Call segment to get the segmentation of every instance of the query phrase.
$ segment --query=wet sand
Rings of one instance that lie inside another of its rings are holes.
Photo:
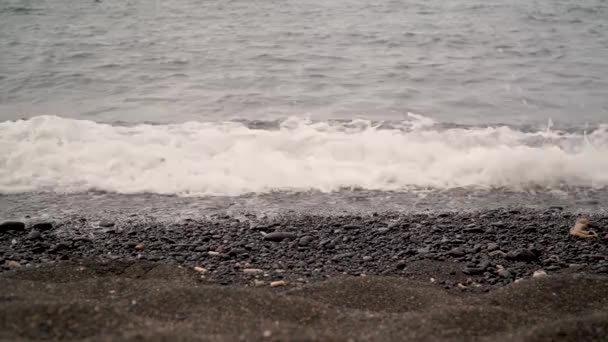
[[[201,281],[199,273],[187,268],[146,262],[112,262],[66,262],[31,270],[5,273],[0,278],[0,338],[8,341],[27,340],[150,341],[227,341],[250,340],[279,341],[593,341],[604,341],[608,333],[608,282],[605,276],[578,274],[565,274],[524,280],[483,294],[447,290],[428,282],[394,277],[338,277],[318,283],[282,288],[208,285]]]

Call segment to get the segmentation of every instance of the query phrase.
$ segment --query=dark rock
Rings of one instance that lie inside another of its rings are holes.
[[[449,251],[448,254],[453,257],[461,257],[465,255],[466,255],[465,250],[461,247],[457,247],[459,248],[455,248]]]
[[[26,238],[29,240],[36,240],[41,238],[42,237],[40,232],[36,230],[34,230],[29,233],[28,234]]]
[[[525,232],[523,233],[534,233],[538,231],[538,229],[534,226],[526,226],[523,231]]]
[[[475,227],[468,227],[464,229],[463,228],[463,232],[468,233],[483,233],[484,231],[484,229],[483,228],[474,226]]]
[[[492,227],[497,228],[505,228],[506,226],[506,224],[505,223],[501,221],[496,221],[498,222],[493,222],[491,225]]]
[[[357,230],[363,228],[363,226],[359,225],[354,225],[350,224],[352,225],[346,225],[342,227],[345,230]]]
[[[67,243],[61,242],[51,246],[51,247],[49,251],[51,253],[55,253],[59,252],[63,250],[69,249],[70,247]]]
[[[124,243],[124,246],[128,248],[133,248],[137,246],[138,244],[138,242],[132,241],[128,241]]]
[[[42,243],[37,243],[32,249],[31,251],[34,253],[38,254],[42,253],[48,249],[50,245]]]
[[[491,257],[500,257],[505,258],[507,255],[508,254],[500,250],[496,250],[489,253],[490,258]]]
[[[299,239],[298,244],[301,246],[306,246],[310,245],[310,243],[315,239],[311,236],[304,236]]]
[[[529,262],[534,261],[538,259],[538,255],[531,250],[527,249],[517,249],[519,250],[512,251],[507,253],[506,258],[510,260]]]
[[[407,265],[406,261],[402,260],[398,262],[397,262],[395,266],[397,269],[402,270],[407,266]]]
[[[268,241],[277,242],[284,241],[282,240],[289,239],[293,239],[297,236],[296,235],[295,233],[287,232],[275,232],[264,235],[264,240]]]
[[[33,225],[33,228],[38,230],[41,231],[45,231],[53,229],[53,224],[49,222],[40,222]]]
[[[0,224],[0,234],[10,231],[24,231],[25,229],[25,225],[23,222],[13,221],[8,221]]]

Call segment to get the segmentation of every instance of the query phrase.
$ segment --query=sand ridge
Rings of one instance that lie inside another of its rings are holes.
[[[0,275],[0,288],[4,289],[0,299],[0,338],[6,340],[49,340],[126,341],[152,340],[207,341],[463,341],[552,341],[604,340],[608,333],[608,282],[605,276],[584,274],[566,274],[530,279],[482,294],[449,290],[421,280],[392,277],[338,277],[322,282],[285,289],[209,285],[201,282],[198,273],[183,267],[145,262],[94,261],[64,262]]]

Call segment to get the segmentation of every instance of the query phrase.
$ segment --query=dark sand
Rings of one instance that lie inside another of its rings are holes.
[[[154,341],[225,341],[246,340],[289,341],[512,341],[605,341],[608,336],[608,282],[606,277],[580,274],[566,274],[525,280],[483,294],[449,291],[428,282],[391,277],[341,277],[295,288],[254,288],[207,285],[200,282],[198,273],[186,268],[145,262],[123,263],[114,261],[105,263],[93,262],[76,263],[66,262],[37,269],[3,274],[0,278],[0,338],[9,341],[25,340]]]
[[[577,216],[554,208],[545,211],[499,210],[471,213],[389,214],[362,216],[250,218],[219,217],[169,224],[142,219],[94,221],[79,217],[69,221],[0,225],[0,337],[4,341],[34,340],[145,341],[232,341],[237,340],[304,341],[608,341],[608,241],[605,236],[608,215],[590,215],[591,227],[600,234],[596,239],[576,239],[567,233]],[[270,282],[284,280],[286,286],[270,287]],[[546,271],[546,276],[532,277],[533,271]],[[200,272],[195,271],[194,266],[206,268]],[[246,268],[260,269],[251,273]]]

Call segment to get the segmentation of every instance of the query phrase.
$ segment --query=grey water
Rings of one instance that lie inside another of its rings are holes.
[[[378,121],[399,121],[409,112],[418,113],[442,123],[461,125],[547,125],[548,120],[568,128],[608,123],[608,0],[501,1],[495,0],[446,1],[396,0],[365,1],[361,0],[99,0],[0,0],[0,122],[47,115],[117,124],[239,120],[250,122],[269,122],[295,116],[323,121],[362,118]],[[249,195],[234,197],[183,198],[150,194],[131,195],[103,194],[0,194],[0,217],[61,216],[96,211],[118,216],[134,211],[163,217],[196,215],[201,213],[272,212],[291,210],[319,212],[330,212],[398,210],[484,208],[524,205],[546,207],[551,205],[598,210],[608,203],[608,193],[580,190],[558,194],[453,191],[434,193],[422,198],[417,194],[364,191],[357,192]]]
[[[568,126],[608,122],[608,0],[507,1],[489,0],[452,1],[390,0],[371,1],[355,0],[247,0],[80,0],[0,0],[0,121],[48,114],[100,122],[163,123],[235,119],[270,120],[292,116],[306,116],[319,120],[360,117],[377,120],[400,120],[408,111],[429,116],[439,121],[463,124],[518,124],[546,123],[548,119]]]

